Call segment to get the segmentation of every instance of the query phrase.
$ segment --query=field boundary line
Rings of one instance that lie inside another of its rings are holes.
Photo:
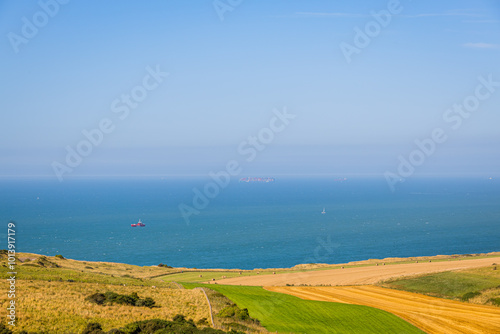
[[[214,320],[213,318],[212,307],[208,296],[205,290],[201,287],[198,287],[194,289],[198,289],[202,291],[206,298],[207,302],[209,306],[209,310],[211,322],[213,327],[215,328]]]

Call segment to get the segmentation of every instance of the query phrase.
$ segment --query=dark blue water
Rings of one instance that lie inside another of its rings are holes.
[[[177,207],[182,203],[192,206],[193,186],[201,190],[209,179],[175,180],[86,180],[58,182],[37,180],[0,182],[0,214],[5,227],[0,234],[5,249],[7,222],[13,219],[17,224],[17,250],[50,255],[60,254],[72,259],[121,262],[140,265],[168,264],[174,266],[205,268],[255,268],[288,267],[301,263],[337,263],[375,258],[487,252],[500,250],[500,181],[485,179],[411,179],[400,185],[396,193],[391,193],[383,179],[350,179],[340,183],[333,178],[287,179],[278,178],[275,183],[239,183],[234,180],[186,223]],[[131,228],[140,218],[147,226],[143,228]],[[320,214],[324,207],[327,214]]]

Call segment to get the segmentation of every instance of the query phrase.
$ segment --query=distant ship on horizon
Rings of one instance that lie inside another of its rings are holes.
[[[261,182],[266,183],[275,182],[275,178],[271,177],[244,177],[239,179],[239,182],[248,182],[246,183],[253,182]]]
[[[140,219],[139,219],[138,223],[134,224],[131,224],[131,227],[144,227],[147,226],[143,223],[142,223]]]

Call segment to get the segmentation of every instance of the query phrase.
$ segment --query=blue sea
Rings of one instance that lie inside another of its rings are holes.
[[[139,265],[154,265],[162,263],[178,267],[251,269],[256,268],[290,267],[302,263],[341,263],[372,258],[400,257],[490,252],[500,250],[500,181],[486,178],[455,179],[451,178],[412,178],[401,184],[392,193],[383,178],[363,178],[341,179],[317,178],[276,178],[276,182],[250,183],[233,180],[215,196],[186,221],[179,210],[179,204],[193,206],[194,188],[202,192],[209,179],[71,180],[62,182],[45,180],[20,180],[0,181],[0,213],[5,226],[0,233],[5,249],[7,242],[7,222],[16,221],[16,239],[17,251],[52,255],[61,254],[66,257],[79,260],[120,262]],[[147,227],[130,227],[140,219]]]

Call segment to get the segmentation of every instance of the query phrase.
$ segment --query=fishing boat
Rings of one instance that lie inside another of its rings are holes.
[[[139,219],[138,223],[134,224],[131,224],[131,227],[144,227],[147,226],[143,223],[142,223],[140,219]]]

